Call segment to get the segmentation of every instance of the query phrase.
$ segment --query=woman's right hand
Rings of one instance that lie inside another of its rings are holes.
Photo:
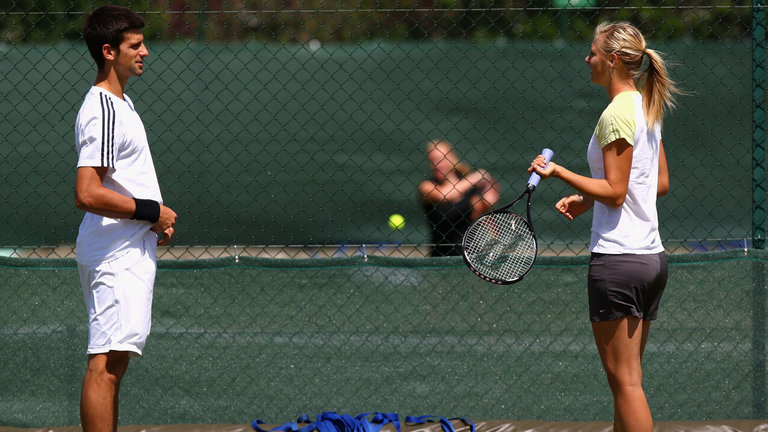
[[[545,156],[539,154],[532,162],[528,169],[528,172],[531,173],[535,172],[540,175],[542,179],[546,179],[553,175],[555,170],[557,166],[554,162],[547,162]]]
[[[556,209],[567,218],[571,220],[589,210],[594,204],[594,200],[584,198],[582,195],[575,194],[561,199],[556,205]]]

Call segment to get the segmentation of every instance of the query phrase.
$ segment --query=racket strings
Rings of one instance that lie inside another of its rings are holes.
[[[491,278],[506,281],[513,281],[523,276],[533,264],[536,255],[537,247],[534,235],[526,221],[517,214],[504,212],[487,215],[475,222],[466,234],[465,243],[465,256],[475,270]]]

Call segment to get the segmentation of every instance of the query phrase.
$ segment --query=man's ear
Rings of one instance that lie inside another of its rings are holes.
[[[116,59],[117,55],[117,50],[113,49],[111,45],[109,44],[104,44],[102,47],[102,53],[105,59],[105,60],[112,61]]]

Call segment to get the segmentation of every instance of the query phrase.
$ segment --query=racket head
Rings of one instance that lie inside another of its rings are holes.
[[[492,283],[502,285],[512,284],[518,282],[524,278],[533,266],[537,255],[537,240],[531,224],[525,218],[509,210],[499,210],[484,215],[473,222],[464,234],[462,245],[463,258],[468,267],[480,278]]]

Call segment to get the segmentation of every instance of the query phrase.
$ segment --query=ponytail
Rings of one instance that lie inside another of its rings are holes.
[[[641,79],[644,81],[643,90],[644,111],[648,124],[652,126],[657,123],[662,124],[663,112],[665,107],[672,110],[675,106],[674,94],[681,94],[681,92],[669,76],[666,65],[660,54],[654,50],[646,48],[644,51],[649,60],[648,66],[645,72],[641,75]]]

